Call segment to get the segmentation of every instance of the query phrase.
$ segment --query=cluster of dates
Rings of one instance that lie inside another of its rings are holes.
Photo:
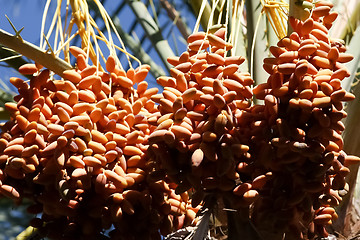
[[[248,145],[253,134],[260,132],[256,114],[258,107],[251,107],[252,91],[250,87],[254,82],[248,73],[239,72],[239,66],[246,60],[242,57],[226,56],[232,46],[225,41],[225,29],[223,28],[213,33],[198,32],[188,36],[188,49],[178,57],[169,58],[168,61],[174,66],[170,71],[172,77],[161,77],[157,79],[158,83],[164,87],[164,91],[151,97],[152,100],[159,104],[159,111],[149,118],[149,122],[157,127],[148,139],[155,161],[158,165],[157,169],[164,170],[170,179],[177,184],[176,192],[181,193],[192,188],[192,206],[196,206],[208,196],[217,195],[225,198],[238,207],[247,207],[258,197],[257,187],[265,182],[265,175],[257,180],[253,186],[244,188],[243,183],[255,177],[250,168],[245,167],[252,161]]]
[[[71,46],[70,51],[77,60],[77,69],[64,71],[62,80],[55,80],[50,71],[34,64],[23,65],[19,70],[23,74],[33,75],[29,84],[18,78],[10,78],[11,83],[19,90],[14,103],[5,104],[12,118],[1,127],[0,144],[0,193],[20,203],[23,198],[29,198],[34,204],[27,209],[32,214],[42,214],[30,221],[43,235],[53,239],[99,238],[105,229],[114,229],[109,233],[110,239],[157,239],[175,230],[196,222],[196,214],[202,203],[221,197],[228,208],[249,210],[249,217],[260,234],[270,239],[311,239],[328,236],[325,227],[337,218],[335,208],[349,189],[344,179],[349,172],[348,166],[360,161],[358,157],[347,155],[343,150],[342,132],[345,125],[340,121],[347,115],[343,109],[343,102],[354,100],[354,95],[341,88],[341,81],[350,74],[343,64],[352,59],[342,44],[329,38],[328,31],[338,14],[330,12],[333,4],[323,1],[315,2],[310,17],[302,21],[291,18],[290,23],[294,32],[269,49],[274,57],[264,59],[264,68],[270,75],[267,82],[252,88],[254,82],[249,73],[240,72],[239,67],[246,59],[228,54],[232,46],[226,40],[226,31],[223,27],[214,33],[195,32],[188,39],[188,49],[178,57],[169,58],[168,62],[173,65],[169,77],[158,77],[157,82],[165,89],[160,94],[156,88],[147,89],[145,79],[149,69],[146,65],[126,71],[120,68],[115,57],[111,56],[106,60],[106,71],[87,64],[85,51]],[[253,93],[257,99],[263,100],[264,104],[252,104]]]
[[[350,75],[343,63],[352,60],[352,56],[345,53],[345,46],[329,38],[328,31],[336,17],[337,13],[330,13],[331,3],[321,1],[316,3],[310,17],[303,21],[291,18],[290,22],[294,32],[278,42],[278,46],[272,46],[270,50],[274,57],[264,59],[264,68],[270,75],[266,83],[256,86],[253,91],[256,97],[263,100],[265,105],[264,114],[267,124],[268,134],[258,141],[258,149],[265,152],[266,157],[262,155],[261,165],[267,170],[272,172],[272,176],[260,193],[260,197],[256,203],[252,215],[256,226],[260,232],[284,235],[286,239],[312,239],[317,236],[324,237],[328,234],[325,227],[338,218],[334,208],[339,205],[343,195],[347,193],[348,189],[345,178],[349,171],[348,165],[360,161],[357,157],[346,155],[343,150],[343,141],[341,134],[344,129],[344,125],[341,120],[347,115],[343,108],[343,102],[352,100],[356,97],[341,87],[341,81]]]
[[[111,56],[107,59],[105,72],[92,65],[88,65],[85,52],[78,47],[71,47],[70,51],[77,60],[77,68],[64,71],[62,80],[54,80],[50,71],[35,64],[27,64],[20,67],[19,73],[33,75],[29,84],[20,78],[11,78],[10,82],[18,89],[19,95],[15,96],[16,103],[5,103],[12,119],[2,126],[0,138],[0,193],[20,203],[23,198],[29,198],[34,203],[28,209],[29,213],[42,215],[31,220],[31,225],[38,228],[43,235],[53,239],[78,239],[82,237],[97,239],[104,230],[113,229],[110,234],[112,239],[160,239],[160,233],[164,235],[193,222],[197,209],[191,208],[186,195],[176,195],[166,179],[158,180],[148,177],[147,164],[148,160],[146,140],[152,131],[147,122],[147,117],[158,110],[149,98],[159,90],[155,88],[147,89],[147,84],[144,80],[149,69],[146,65],[125,71],[116,64],[116,58]]]
[[[241,57],[229,57],[226,53],[232,46],[225,42],[225,30],[221,29],[213,34],[200,32],[192,34],[188,39],[188,50],[179,57],[167,60],[175,67],[171,69],[171,77],[160,77],[157,82],[164,87],[164,92],[153,96],[152,100],[159,104],[159,113],[155,113],[149,120],[156,128],[149,137],[150,147],[159,169],[163,170],[177,185],[176,191],[180,193],[191,189],[193,207],[213,194],[230,200],[230,206],[235,209],[246,208],[251,204],[251,220],[260,234],[276,238],[280,236],[286,239],[310,239],[327,236],[326,226],[338,218],[335,209],[349,189],[344,179],[349,172],[349,165],[359,162],[360,158],[344,154],[341,134],[345,125],[340,121],[347,115],[343,109],[343,102],[354,100],[355,96],[341,87],[341,81],[350,75],[343,63],[353,60],[352,56],[345,53],[345,47],[339,42],[329,38],[328,31],[338,14],[331,12],[332,4],[324,1],[315,2],[310,17],[303,21],[291,18],[290,23],[295,32],[279,41],[278,46],[272,46],[270,50],[274,57],[264,59],[264,68],[270,75],[267,82],[250,89],[253,81],[247,73],[241,73],[238,66],[242,63]],[[250,105],[253,92],[257,99],[265,100],[263,105]]]

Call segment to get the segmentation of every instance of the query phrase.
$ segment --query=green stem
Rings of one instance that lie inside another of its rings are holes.
[[[340,34],[340,39],[347,40],[347,42],[350,42],[351,38],[352,38],[360,20],[360,13],[359,15],[360,8],[360,4],[359,2],[356,6],[349,19],[348,22],[347,26],[343,28],[343,31],[341,35]]]
[[[160,2],[162,6],[167,12],[170,19],[172,19],[175,24],[179,30],[185,40],[186,40],[191,33],[190,29],[188,27],[183,21],[181,16],[171,4],[169,1],[165,0],[160,0]]]
[[[207,30],[208,26],[208,22],[210,18],[211,12],[211,8],[208,2],[207,2],[203,13],[200,20],[201,25],[205,32]],[[190,4],[192,8],[195,13],[195,16],[198,16],[199,14],[202,2],[202,0],[191,0],[190,3]]]
[[[131,0],[126,0],[126,1],[130,7],[143,28],[145,32],[161,59],[161,60],[168,70],[172,67],[170,65],[167,61],[167,57],[175,56],[167,41],[163,38],[160,30],[158,26],[153,19],[149,13],[145,5],[141,1]]]
[[[29,226],[22,232],[17,236],[16,236],[15,240],[39,240],[43,239],[43,237],[39,235],[38,231],[37,229],[30,226]]]
[[[297,19],[303,20],[307,18],[308,14],[308,13],[302,5],[303,5],[303,0],[290,0],[289,3],[289,17],[291,17],[291,16]],[[289,23],[288,26],[288,35],[290,35],[293,31]]]
[[[262,7],[260,1],[246,0],[246,8],[247,30],[247,41],[248,45],[247,50],[247,57],[249,64],[249,72],[251,73],[256,85],[260,84],[267,81],[268,75],[263,68],[263,59],[268,57],[268,44],[267,40],[266,33],[265,17],[261,15]]]
[[[54,56],[50,53],[48,53],[35,45],[28,42],[24,40],[1,29],[0,30],[0,44],[1,44],[23,55],[24,56],[29,58],[47,68],[51,70],[60,76],[61,76],[64,71],[73,68],[70,64],[61,59]]]

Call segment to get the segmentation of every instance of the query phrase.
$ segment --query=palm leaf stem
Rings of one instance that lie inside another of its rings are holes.
[[[210,18],[211,12],[211,7],[209,3],[207,2],[204,10],[201,17],[200,21],[202,28],[206,31],[208,27],[208,22]],[[202,0],[194,0],[190,1],[191,8],[192,8],[195,14],[195,16],[198,16],[199,14],[202,3]]]
[[[359,49],[360,35],[360,27],[358,27],[354,33],[352,38],[348,47],[347,53],[353,54],[354,58],[351,62],[346,63],[346,67],[347,67],[350,73],[350,77],[342,81],[342,87],[348,91],[350,91],[355,78],[356,74],[358,71],[358,69],[360,61],[360,53]]]
[[[342,34],[340,35],[340,39],[348,40],[346,41],[349,42],[353,36],[355,31],[357,28],[360,21],[360,13],[359,15],[360,9],[360,2],[358,2],[348,21],[348,27],[344,28]]]
[[[43,239],[42,235],[41,237],[37,229],[30,226],[28,227],[18,235],[16,236],[15,240],[27,240],[25,239],[32,240],[38,240]]]
[[[308,13],[302,5],[303,0],[290,0],[289,3],[289,18],[292,17],[302,20],[308,16]],[[288,35],[290,35],[293,31],[293,30],[289,23],[288,26]]]
[[[187,25],[184,22],[181,17],[179,13],[173,6],[169,1],[165,0],[160,0],[161,5],[166,11],[169,17],[174,23],[177,27],[183,38],[185,39],[189,36],[191,32]]]
[[[242,56],[246,57],[247,55],[247,44],[246,39],[247,41],[246,35],[244,31],[244,27],[242,22],[244,10],[244,0],[242,0],[239,6],[233,6],[235,12],[233,13],[231,18],[233,23],[231,24],[232,28],[232,31],[230,35],[230,40],[234,47],[232,50],[232,55],[238,56]],[[245,61],[244,63],[240,65],[240,71],[245,72],[249,72],[249,65],[248,61]]]
[[[139,23],[139,21],[135,20],[132,24],[127,32],[130,33],[132,33],[138,25]],[[147,1],[145,5],[146,8],[148,8],[149,2]],[[156,25],[158,25],[158,23],[154,20]],[[124,1],[125,3],[127,2],[125,1]],[[146,35],[147,34],[143,35],[146,36]],[[142,44],[142,41],[141,42]]]
[[[64,71],[73,68],[70,64],[46,51],[43,50],[38,47],[37,46],[26,41],[1,29],[0,30],[0,44],[1,44],[23,55],[24,56],[29,58],[38,63],[51,70],[60,76],[62,76]]]
[[[262,7],[259,1],[246,0],[247,31],[247,43],[248,41],[247,54],[249,63],[249,70],[254,80],[256,85],[267,81],[268,75],[262,67],[264,58],[268,57],[267,44],[266,29],[264,18],[261,13]]]
[[[137,19],[140,23],[155,49],[160,57],[161,60],[168,70],[172,67],[170,65],[167,61],[167,57],[174,56],[174,54],[168,43],[162,36],[161,32],[159,28],[156,24],[154,20],[149,13],[145,5],[140,1],[130,0],[126,0],[130,7],[134,13]]]

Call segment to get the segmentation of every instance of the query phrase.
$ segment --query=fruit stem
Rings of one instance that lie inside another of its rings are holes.
[[[18,235],[16,236],[15,240],[25,240],[29,239],[34,240],[39,240],[44,238],[40,236],[37,229],[30,226],[28,227]]]
[[[72,69],[71,65],[63,60],[41,49],[35,45],[28,42],[19,37],[12,35],[4,30],[0,29],[0,44],[1,44],[23,55],[24,56],[29,58],[54,72],[62,77],[62,74],[65,70]]]
[[[288,19],[291,17],[293,17],[297,19],[302,20],[306,19],[309,15],[309,6],[313,4],[312,3],[305,0],[290,0],[289,3],[289,14]],[[290,35],[293,31],[292,27],[291,26],[288,20],[288,29],[287,34]]]
[[[84,17],[82,17],[80,8],[79,3],[77,0],[71,0],[70,3],[72,11],[72,16],[78,28],[79,33],[79,37],[80,35],[82,42],[81,40],[82,49],[89,48],[89,56],[94,65],[97,65],[98,61],[93,45],[91,43],[90,39],[90,35],[87,34],[83,20]],[[99,65],[100,71],[103,68]]]

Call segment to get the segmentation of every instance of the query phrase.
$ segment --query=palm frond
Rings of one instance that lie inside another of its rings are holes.
[[[349,78],[343,80],[342,84],[344,88],[348,91],[350,91],[354,82],[356,74],[358,71],[360,60],[359,41],[360,43],[360,27],[358,27],[356,31],[354,33],[350,43],[348,46],[348,48],[347,52],[353,55],[354,59],[350,62],[347,63],[346,66],[349,70],[351,74]]]
[[[184,22],[180,14],[170,2],[166,0],[160,0],[161,5],[166,11],[169,17],[177,27],[182,35],[182,36],[185,40],[189,36],[191,32],[189,28]]]
[[[206,32],[208,25],[211,13],[211,8],[210,4],[206,1],[204,10],[203,11],[201,14],[201,16],[200,21],[201,25]],[[195,16],[199,16],[200,14],[201,6],[203,2],[203,0],[193,0],[189,2],[194,12]]]
[[[360,21],[360,2],[356,0],[343,0],[341,1],[335,1],[334,11],[339,13],[338,17],[334,23],[332,28],[330,30],[331,37],[347,40],[347,44],[353,35]]]
[[[249,70],[256,84],[259,84],[267,80],[268,74],[264,70],[262,66],[264,58],[268,57],[267,45],[268,47],[266,32],[266,24],[264,16],[262,14],[262,6],[260,2],[255,2],[250,0],[246,0],[247,26],[247,40],[248,42],[247,57],[250,64]]]
[[[140,23],[146,34],[150,40],[154,48],[157,52],[161,60],[169,71],[170,67],[171,67],[167,61],[167,58],[174,55],[173,51],[166,40],[165,41],[161,34],[161,31],[156,23],[149,13],[145,5],[140,1],[126,0],[136,17],[138,22]]]
[[[137,42],[128,34],[122,29],[119,18],[118,17],[114,17],[113,19],[116,29],[119,33],[119,34],[126,45],[141,62],[145,64],[149,64],[151,67],[150,71],[152,75],[156,78],[165,74],[164,70],[154,61],[152,59],[143,48],[142,45]]]

